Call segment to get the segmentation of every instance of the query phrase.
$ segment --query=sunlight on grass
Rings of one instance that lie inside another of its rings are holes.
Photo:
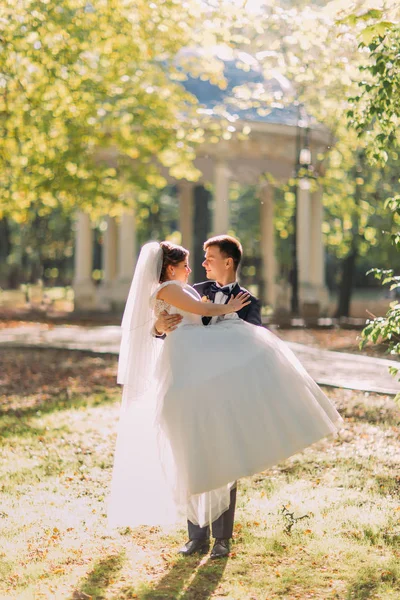
[[[12,405],[2,397],[0,426],[5,433],[2,440],[0,470],[1,501],[0,512],[0,598],[83,600],[85,599],[198,600],[209,599],[249,600],[300,599],[339,600],[396,599],[400,598],[400,532],[399,411],[390,398],[340,390],[327,390],[347,419],[338,439],[324,441],[268,471],[240,482],[237,514],[231,556],[225,561],[210,561],[208,556],[179,557],[175,552],[186,537],[184,525],[177,531],[167,533],[155,528],[126,529],[113,533],[108,530],[105,517],[119,407],[119,391],[110,375],[115,373],[116,362],[113,357],[87,358],[80,354],[64,353],[61,358],[75,391],[66,401],[65,386],[59,383],[55,393],[43,388],[49,382],[37,381],[20,391],[12,377]],[[106,379],[98,380],[94,392],[88,382],[94,371],[107,373]],[[27,368],[29,358],[19,356]],[[39,358],[47,359],[44,351]]]

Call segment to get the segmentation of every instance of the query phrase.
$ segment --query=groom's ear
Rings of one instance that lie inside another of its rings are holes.
[[[234,262],[232,257],[227,257],[227,265],[229,268],[233,268],[234,266]]]

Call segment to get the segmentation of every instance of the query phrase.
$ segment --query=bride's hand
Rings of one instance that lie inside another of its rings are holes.
[[[237,312],[239,311],[246,306],[251,303],[250,298],[250,294],[246,292],[241,292],[235,297],[231,297],[229,301],[226,306],[227,306],[231,308],[231,312]]]

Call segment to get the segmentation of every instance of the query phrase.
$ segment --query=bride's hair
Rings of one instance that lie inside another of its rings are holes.
[[[163,253],[163,259],[161,272],[159,280],[161,284],[167,280],[167,267],[171,265],[175,266],[185,260],[189,254],[188,250],[179,245],[173,244],[167,241],[164,241],[160,243]]]

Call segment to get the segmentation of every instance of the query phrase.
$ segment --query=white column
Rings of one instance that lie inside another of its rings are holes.
[[[113,297],[115,303],[118,308],[123,308],[126,301],[133,276],[136,263],[137,250],[136,235],[136,220],[135,209],[126,210],[122,215],[118,229],[118,277],[114,286]]]
[[[274,191],[272,186],[269,185],[262,188],[260,194],[260,224],[261,238],[260,242],[262,262],[262,275],[264,286],[264,296],[263,301],[270,306],[275,307],[276,299],[276,262],[274,232]]]
[[[123,212],[119,226],[118,243],[118,282],[127,281],[131,283],[136,262],[137,247],[136,240],[136,218],[134,210]]]
[[[298,269],[299,297],[300,305],[305,301],[309,301],[313,299],[310,295],[310,283],[311,237],[311,205],[310,182],[306,179],[301,179],[299,182],[297,196],[297,249]]]
[[[319,188],[311,194],[311,210],[310,239],[311,249],[310,272],[310,280],[314,293],[320,304],[322,310],[327,309],[329,302],[329,295],[328,290],[325,284],[325,252],[322,231],[323,217],[322,188]]]
[[[94,308],[95,302],[95,287],[92,280],[92,264],[93,242],[93,234],[89,215],[81,211],[77,213],[76,226],[76,236],[74,266],[74,279],[73,283],[74,295],[74,310],[89,310]]]
[[[230,172],[226,162],[220,160],[215,163],[214,180],[214,203],[213,226],[213,235],[225,234],[228,232],[229,226],[229,186]]]
[[[322,235],[322,229],[323,211],[321,190],[320,189],[312,193],[311,200],[311,229],[310,233],[311,241],[311,253],[310,276],[310,280],[313,285],[318,287],[324,285],[324,251]]]
[[[117,227],[114,217],[106,216],[106,227],[103,234],[102,261],[103,279],[98,289],[97,300],[97,308],[100,310],[111,310],[113,306],[113,292],[117,266]]]
[[[194,184],[187,181],[182,181],[178,183],[179,207],[179,225],[182,238],[181,244],[190,252],[192,260],[193,262],[193,220],[194,200],[193,196],[194,190]]]
[[[108,285],[112,285],[113,282],[116,276],[117,266],[117,226],[114,218],[107,216],[106,221],[107,227],[104,233],[102,264],[104,275],[103,282]]]

